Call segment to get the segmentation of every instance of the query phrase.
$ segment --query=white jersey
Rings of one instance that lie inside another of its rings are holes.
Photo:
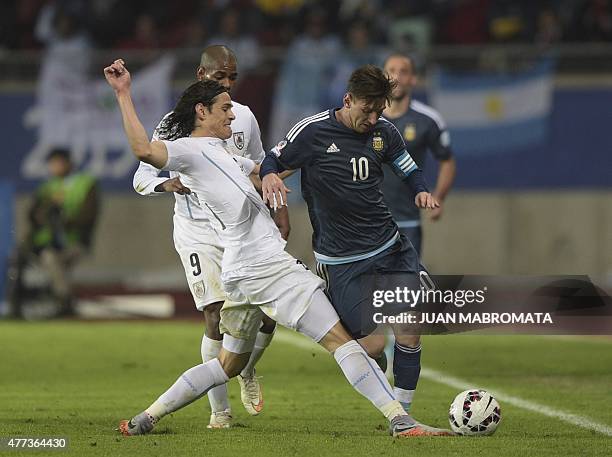
[[[183,183],[192,190],[192,195],[217,233],[224,251],[221,269],[225,272],[234,271],[243,267],[262,262],[284,251],[285,243],[266,206],[254,187],[248,176],[255,166],[254,162],[247,158],[233,155],[225,149],[227,142],[216,138],[206,137],[190,137],[165,142],[168,150],[168,161],[163,170],[179,172]]]
[[[262,144],[259,127],[256,118],[248,106],[232,101],[235,118],[231,123],[232,137],[226,141],[226,149],[235,155],[248,158],[258,163],[264,160],[265,154]],[[155,192],[155,187],[168,179],[159,176],[161,170],[141,161],[133,179],[133,188],[142,195],[160,195],[163,193]],[[180,195],[174,192],[175,200],[174,213],[195,221],[208,222],[208,214],[193,195]],[[179,176],[182,183],[188,187],[180,173],[170,172],[171,177]],[[152,140],[160,140],[157,134],[161,121],[153,135]],[[164,118],[170,114],[169,112]]]

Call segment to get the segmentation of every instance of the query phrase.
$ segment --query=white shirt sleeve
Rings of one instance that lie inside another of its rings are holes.
[[[133,188],[138,193],[145,196],[151,196],[163,195],[165,192],[156,192],[155,187],[169,179],[166,177],[159,177],[161,171],[153,166],[144,162],[140,162],[138,167],[133,177]],[[167,113],[154,130],[151,141],[159,141],[158,131],[159,127],[163,121],[170,113]]]
[[[165,192],[156,192],[155,187],[169,179],[166,177],[158,177],[161,171],[153,166],[144,162],[140,162],[138,167],[133,177],[133,187],[136,192],[144,196],[155,195],[161,195]]]
[[[256,163],[252,160],[246,157],[243,157],[235,155],[236,156],[233,156],[234,159],[238,164],[245,175],[248,176],[251,174],[254,169],[256,165]]]
[[[265,157],[265,152],[262,145],[260,129],[257,121],[254,115],[249,108],[250,120],[250,138],[245,156],[249,158],[258,164],[262,162]]]
[[[191,166],[191,159],[194,155],[190,151],[189,145],[184,141],[189,139],[187,138],[183,138],[173,141],[163,140],[163,142],[166,146],[168,155],[168,161],[161,170],[183,172]]]

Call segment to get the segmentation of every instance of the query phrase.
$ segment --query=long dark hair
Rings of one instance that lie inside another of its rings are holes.
[[[193,131],[195,127],[195,106],[199,103],[203,104],[210,112],[216,96],[224,92],[228,92],[228,89],[215,81],[209,80],[199,81],[189,86],[180,97],[172,112],[163,119],[156,132],[158,137],[165,140],[173,140],[184,137],[188,137]]]

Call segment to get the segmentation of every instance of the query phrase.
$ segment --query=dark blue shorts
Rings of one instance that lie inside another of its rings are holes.
[[[422,229],[420,225],[413,227],[400,227],[399,229],[400,233],[404,235],[411,242],[417,253],[419,257],[421,257],[422,251]]]
[[[414,248],[404,235],[400,235],[399,240],[391,247],[379,254],[370,258],[350,263],[337,265],[329,265],[317,264],[317,272],[327,283],[326,291],[344,326],[354,338],[362,338],[372,333],[377,327],[372,317],[376,309],[372,306],[374,290],[382,290],[393,289],[398,282],[398,278],[402,278],[401,283],[413,287],[418,287],[420,271],[426,271],[420,264],[418,256]]]

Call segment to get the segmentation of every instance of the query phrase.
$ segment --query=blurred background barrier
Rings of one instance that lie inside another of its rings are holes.
[[[424,216],[424,263],[436,274],[589,274],[612,287],[612,145],[609,116],[612,99],[612,21],[612,3],[572,0],[554,3],[485,1],[397,2],[380,0],[368,2],[241,1],[231,2],[149,2],[131,7],[120,2],[38,1],[18,6],[4,6],[0,30],[0,113],[5,141],[1,174],[0,230],[10,230],[0,241],[0,267],[8,255],[11,237],[19,241],[25,233],[30,192],[46,177],[45,157],[54,146],[69,147],[76,167],[98,177],[103,196],[92,254],[73,273],[83,289],[186,291],[184,275],[172,244],[172,197],[143,198],[133,192],[131,183],[136,164],[128,150],[112,95],[103,84],[102,68],[118,56],[124,58],[133,74],[136,104],[149,133],[195,75],[201,49],[207,44],[224,43],[237,51],[240,77],[231,96],[250,107],[259,120],[265,149],[279,142],[295,121],[339,104],[352,69],[365,63],[381,64],[393,50],[411,54],[418,65],[420,81],[413,98],[433,105],[448,123],[458,173],[441,221],[434,223]],[[299,175],[290,178],[292,231],[288,250],[311,264],[310,225],[299,192]],[[425,167],[429,181],[435,181],[436,165],[432,159]]]
[[[13,248],[14,224],[13,218],[14,214],[13,202],[14,198],[14,190],[11,184],[0,180],[0,200],[2,203],[0,206],[0,315],[4,306],[4,300],[6,284],[6,277],[8,265],[8,258]]]

